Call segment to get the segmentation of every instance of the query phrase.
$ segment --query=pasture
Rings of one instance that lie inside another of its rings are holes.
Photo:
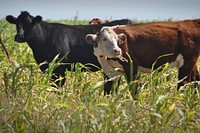
[[[165,132],[169,133],[174,132],[178,133],[191,132],[195,133],[200,132],[200,82],[196,82],[190,83],[182,87],[180,91],[176,90],[177,81],[177,69],[168,69],[167,63],[162,70],[156,70],[149,73],[139,73],[140,77],[135,83],[138,83],[138,89],[137,100],[133,99],[128,89],[128,85],[123,77],[117,93],[114,91],[118,88],[114,87],[111,97],[105,97],[103,94],[103,78],[102,71],[94,72],[86,72],[82,73],[80,69],[85,66],[78,64],[75,65],[75,72],[66,71],[66,82],[64,86],[59,88],[56,94],[49,84],[49,79],[53,69],[60,64],[52,61],[47,72],[43,74],[39,69],[39,65],[36,64],[31,50],[26,43],[20,44],[14,41],[15,27],[9,24],[4,20],[0,20],[0,34],[10,54],[12,59],[17,61],[21,66],[16,69],[11,66],[2,47],[0,49],[0,132],[11,132],[15,133],[28,132],[51,132],[93,133],[130,133],[147,132],[151,133],[158,132]],[[68,24],[86,24],[90,21],[72,21],[64,20],[57,22]],[[198,64],[198,70],[200,70],[200,58]]]

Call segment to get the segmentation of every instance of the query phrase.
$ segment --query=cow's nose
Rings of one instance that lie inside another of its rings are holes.
[[[15,41],[20,42],[24,42],[24,36],[19,34],[18,33],[15,37]]]
[[[121,49],[119,48],[114,48],[115,55],[116,54],[118,55],[121,54]]]

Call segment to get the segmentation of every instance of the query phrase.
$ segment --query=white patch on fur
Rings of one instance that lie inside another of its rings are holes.
[[[184,65],[184,61],[183,56],[182,54],[179,54],[176,59],[175,61],[170,63],[169,66],[171,68],[175,67],[179,69],[180,68]]]
[[[169,68],[171,68],[175,67],[179,69],[180,68],[184,65],[184,61],[183,56],[182,54],[179,54],[176,59],[176,60],[170,63],[169,64]],[[152,69],[143,67],[141,66],[139,66],[138,69],[138,71],[146,73],[148,73],[152,71]]]
[[[173,68],[174,67],[178,68],[178,69],[182,67],[184,63],[183,55],[181,54],[179,54],[176,58],[176,60],[172,62],[169,63],[169,68]],[[147,73],[151,72],[152,69],[143,67],[141,66],[139,66],[138,69],[138,71],[142,72]]]
[[[98,60],[103,70],[103,71],[109,78],[118,77],[123,74],[124,71],[122,65],[118,63],[120,62],[112,60],[107,60],[106,57],[97,57]]]
[[[97,56],[97,58],[102,68],[104,73],[110,78],[112,78],[116,77],[115,81],[116,80],[118,80],[116,79],[123,75],[124,71],[124,70],[121,64],[117,61],[111,60],[107,60],[105,56],[101,57]],[[176,59],[176,60],[170,63],[169,64],[169,68],[177,67],[178,68],[182,67],[184,63],[184,60],[182,54],[179,54]],[[148,73],[152,71],[152,69],[143,67],[142,66],[138,66],[138,71],[145,73]]]
[[[113,58],[122,54],[121,51],[121,50],[118,45],[118,37],[116,33],[111,29],[114,27],[104,27],[100,30],[100,34],[97,36],[96,40],[98,44],[98,47],[94,47],[94,54],[97,56],[102,55],[109,56],[107,57]],[[114,51],[117,50],[118,52]]]

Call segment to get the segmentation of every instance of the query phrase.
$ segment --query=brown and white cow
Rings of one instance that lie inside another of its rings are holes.
[[[178,84],[177,89],[178,89],[185,84],[192,81],[200,81],[200,76],[197,67],[197,61],[200,54],[200,19],[195,20],[189,20],[173,22],[155,22],[139,24],[134,24],[123,26],[103,27],[99,33],[95,34],[88,34],[85,39],[92,44],[94,44],[94,53],[97,57],[102,67],[105,74],[109,79],[114,77],[119,76],[124,72],[129,82],[136,77],[138,71],[149,72],[153,69],[151,68],[155,69],[168,62],[170,67],[178,67],[178,78],[180,81]],[[109,82],[105,82],[104,88],[105,94],[109,94],[113,83],[114,82],[109,80]],[[162,56],[167,55],[169,56]]]
[[[102,20],[98,18],[94,18],[88,23],[91,25],[98,24],[102,24],[110,22],[107,20]]]

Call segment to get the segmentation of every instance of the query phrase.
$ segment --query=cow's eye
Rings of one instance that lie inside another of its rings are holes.
[[[107,38],[103,38],[103,41],[107,41]]]

